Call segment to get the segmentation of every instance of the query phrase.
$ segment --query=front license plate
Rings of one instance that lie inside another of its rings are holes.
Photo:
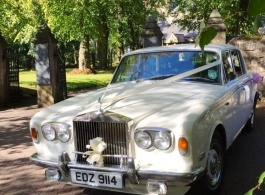
[[[100,172],[81,170],[75,169],[71,169],[71,180],[73,183],[89,185],[94,186],[102,186],[114,188],[123,188],[123,179],[122,174],[116,173]]]

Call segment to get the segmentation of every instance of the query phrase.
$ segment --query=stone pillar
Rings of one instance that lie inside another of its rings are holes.
[[[57,41],[51,31],[47,25],[42,25],[39,29],[34,40],[33,41],[34,45],[35,61],[36,72],[37,82],[37,101],[38,107],[46,107],[51,105],[60,101],[58,95],[57,90],[59,90],[58,83],[58,69],[56,49]]]
[[[210,17],[208,21],[207,25],[213,27],[218,31],[216,36],[215,37],[211,42],[211,43],[222,44],[226,44],[226,32],[227,28],[222,19],[220,14],[215,8],[210,15]]]
[[[7,88],[7,79],[8,81],[7,74],[7,56],[5,55],[5,51],[8,45],[7,43],[1,34],[0,32],[0,108],[4,108],[8,106],[7,103],[8,105],[7,97],[8,99]]]
[[[143,47],[143,48],[148,47],[158,46],[162,46],[162,38],[163,34],[160,29],[154,16],[150,15],[147,20],[144,28],[141,34],[142,41]]]

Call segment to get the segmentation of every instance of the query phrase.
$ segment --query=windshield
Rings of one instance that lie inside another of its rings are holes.
[[[136,81],[136,82],[148,80],[161,80],[192,70],[220,59],[219,58],[219,54],[212,52],[206,52],[202,53],[201,51],[172,51],[168,52],[145,53],[127,56],[122,59],[116,72],[113,78],[112,83],[126,82]],[[220,66],[217,66],[210,68],[183,78],[182,80],[197,82],[214,83],[220,84]]]

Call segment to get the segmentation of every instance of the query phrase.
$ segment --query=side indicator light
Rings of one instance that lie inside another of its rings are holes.
[[[38,141],[38,133],[36,129],[35,128],[31,128],[30,133],[31,137],[34,141],[36,144]]]
[[[178,141],[178,146],[180,154],[184,156],[185,155],[187,154],[188,150],[188,142],[186,138],[182,137],[180,137]]]

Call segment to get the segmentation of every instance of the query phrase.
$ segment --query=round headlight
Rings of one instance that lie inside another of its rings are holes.
[[[58,129],[57,135],[58,133],[58,138],[61,142],[65,142],[69,141],[71,133],[70,135],[70,128],[69,130],[68,125],[60,125]]]
[[[155,148],[162,150],[164,150],[168,149],[171,145],[171,138],[169,134],[165,132],[159,132],[155,134],[154,139],[154,144]]]
[[[42,133],[45,139],[49,141],[51,141],[55,139],[56,137],[56,133],[54,128],[49,124],[45,125],[42,127]]]
[[[152,140],[151,136],[147,133],[142,131],[140,131],[136,133],[135,136],[135,141],[138,147],[145,149],[146,149],[150,148],[152,144]]]

